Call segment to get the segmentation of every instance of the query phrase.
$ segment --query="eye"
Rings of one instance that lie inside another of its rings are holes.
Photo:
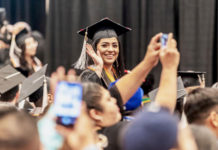
[[[113,44],[113,48],[117,48],[118,46],[118,44]]]
[[[105,48],[109,45],[107,44],[102,44],[101,46],[104,48]]]

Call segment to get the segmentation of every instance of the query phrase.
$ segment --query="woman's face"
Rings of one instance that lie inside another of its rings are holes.
[[[116,60],[119,54],[119,45],[118,41],[116,37],[111,37],[113,38],[103,38],[98,42],[97,46],[97,50],[99,51],[104,63],[104,64],[108,65],[112,65]]]
[[[101,122],[100,126],[105,127],[107,127],[113,125],[117,123],[121,120],[121,114],[119,108],[117,104],[117,100],[115,98],[111,97],[110,93],[106,89],[102,88],[102,99],[100,101],[100,106],[102,107],[102,111],[100,113],[102,119]]]
[[[25,39],[25,49],[26,47],[25,51],[25,55],[34,56],[35,56],[37,50],[38,42],[33,39],[35,38],[31,37],[28,37],[30,38]]]

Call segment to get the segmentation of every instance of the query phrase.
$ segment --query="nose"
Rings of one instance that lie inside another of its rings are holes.
[[[108,51],[112,52],[113,50],[114,52],[113,46],[111,44],[108,49]]]

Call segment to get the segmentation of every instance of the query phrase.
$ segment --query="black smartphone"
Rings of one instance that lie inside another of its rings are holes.
[[[58,84],[55,91],[54,104],[54,108],[56,116],[56,123],[67,127],[73,127],[74,124],[80,113],[82,101],[82,88],[81,84],[77,83],[71,83],[64,81],[62,81],[58,83]]]

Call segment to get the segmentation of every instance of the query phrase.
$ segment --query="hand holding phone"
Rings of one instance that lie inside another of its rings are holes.
[[[62,82],[59,82],[56,88],[55,95],[55,104],[54,102],[55,109],[55,113],[57,118],[56,123],[68,127],[72,127],[80,114],[82,99],[82,86],[78,83],[71,83],[64,81],[60,81]]]

